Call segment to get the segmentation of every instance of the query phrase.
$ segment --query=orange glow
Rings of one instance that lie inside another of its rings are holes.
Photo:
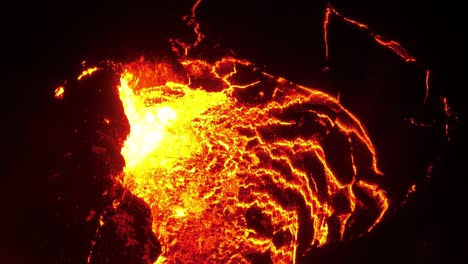
[[[429,92],[429,84],[430,70],[426,70],[425,86],[426,90],[424,99],[424,103],[426,103],[428,98]]]
[[[400,204],[400,206],[404,206],[407,202],[410,197],[415,193],[417,189],[417,185],[416,184],[412,184],[407,191],[404,199]],[[431,172],[432,165],[429,165],[428,170],[428,174],[429,176]]]
[[[386,39],[382,36],[378,35],[374,35],[374,39],[380,44],[387,47],[395,52],[396,54],[407,62],[414,62],[417,60],[409,54],[398,42],[392,40],[388,40]]]
[[[65,91],[64,86],[61,86],[57,87],[54,91],[54,97],[59,100],[62,99],[63,99],[64,93]]]
[[[325,9],[325,13],[323,23],[324,44],[325,52],[325,63],[327,64],[329,59],[329,54],[328,35],[328,25],[330,21],[330,16],[332,12],[332,8],[329,6]],[[323,71],[327,71],[329,70],[328,65],[326,65],[325,66],[323,70]]]
[[[353,230],[352,217],[367,206],[355,193],[356,188],[365,192],[375,202],[376,215],[365,230],[369,231],[381,220],[388,207],[387,194],[374,183],[362,175],[363,171],[371,172],[376,177],[382,174],[377,165],[376,151],[363,125],[333,97],[318,90],[293,84],[284,79],[262,72],[246,61],[226,57],[213,63],[185,58],[179,62],[184,73],[173,73],[171,65],[161,62],[154,63],[139,61],[123,65],[118,90],[131,130],[121,152],[126,162],[121,184],[135,195],[143,199],[150,207],[153,219],[152,228],[164,248],[156,263],[200,262],[245,263],[250,252],[268,253],[274,263],[295,263],[299,244],[308,249],[329,243],[331,233],[337,232],[341,238]],[[348,169],[353,172],[352,179],[344,180],[328,162],[329,150],[323,147],[324,141],[332,130],[345,138],[350,147],[345,151],[352,163]],[[312,230],[307,233],[311,238],[309,242],[299,241],[300,225],[300,219],[309,219]],[[238,82],[241,71],[255,72],[257,77],[246,83]],[[197,77],[216,84],[217,90],[210,85],[194,86],[191,81]],[[361,151],[370,156],[370,162],[364,165],[355,161],[360,158]],[[333,201],[339,194],[346,202],[344,208],[337,206]],[[338,227],[329,226],[329,218],[339,219]],[[272,237],[281,237],[280,243]],[[311,123],[315,129],[307,128]]]
[[[77,80],[80,80],[85,77],[88,76],[92,75],[93,73],[101,69],[98,69],[100,68],[94,67],[83,71],[77,78]]]
[[[446,136],[449,141],[453,138],[451,138],[451,133],[452,125],[458,122],[458,117],[452,110],[445,96],[441,96],[440,99],[441,105],[442,103],[443,112],[445,116],[445,132]]]
[[[172,40],[171,38],[170,42],[172,43],[172,50],[180,55],[184,57],[188,55],[191,48],[198,46],[204,38],[204,36],[200,28],[200,23],[196,19],[196,10],[199,5],[203,0],[196,0],[191,9],[191,13],[188,15],[182,17],[182,19],[186,24],[188,26],[193,28],[193,31],[196,35],[196,40],[192,43],[188,43],[178,39]],[[181,49],[183,50],[183,54],[181,54]]]
[[[105,223],[103,217],[103,215],[100,215],[99,218],[99,225],[95,232],[94,237],[91,241],[91,246],[87,257],[87,261],[86,263],[90,264],[93,256],[93,254],[94,248],[96,244],[97,239],[98,239],[101,227],[103,227]],[[96,216],[94,210],[91,210],[90,215],[92,217]],[[91,220],[90,218],[89,220]]]

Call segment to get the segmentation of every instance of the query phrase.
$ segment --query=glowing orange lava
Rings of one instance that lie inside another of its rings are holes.
[[[100,69],[96,67],[93,67],[83,71],[77,78],[77,80],[80,80],[87,76],[89,76],[96,72],[96,71],[100,70]]]
[[[124,170],[117,181],[126,189],[146,203],[151,210],[152,230],[163,248],[155,263],[250,263],[254,256],[261,256],[275,263],[294,263],[311,249],[335,241],[359,236],[368,232],[381,221],[389,206],[387,194],[378,184],[383,175],[379,168],[376,150],[364,125],[334,97],[322,91],[290,82],[284,78],[267,73],[248,61],[231,56],[227,56],[211,61],[190,57],[191,49],[201,43],[204,37],[195,18],[195,10],[202,0],[197,0],[184,20],[193,30],[197,37],[193,44],[171,39],[172,49],[177,57],[177,62],[139,60],[128,63],[108,63],[102,68],[94,67],[86,69],[77,77],[78,81],[108,66],[119,76],[118,92],[130,130],[121,150],[125,163]],[[367,32],[376,43],[390,50],[407,63],[416,63],[415,59],[397,42],[370,31],[367,25],[343,16],[328,4],[325,11],[323,23],[326,61],[329,55],[327,30],[330,18],[334,16]],[[105,225],[104,216],[99,215],[99,224],[88,258],[90,264],[100,227]],[[453,116],[445,98],[440,98],[447,120]],[[429,70],[425,69],[425,104],[429,93]],[[55,98],[62,99],[64,92],[64,86],[55,89]],[[432,126],[409,118],[411,124],[423,127]],[[112,204],[113,209],[118,208],[120,202],[117,197]],[[107,126],[114,121],[107,117],[102,120]],[[407,193],[407,197],[417,189],[413,184]],[[444,129],[449,136],[448,122]]]
[[[284,79],[263,73],[247,62],[231,58],[224,58],[214,63],[201,60],[180,60],[182,71],[164,62],[136,62],[124,65],[118,89],[131,130],[121,151],[126,163],[121,183],[150,206],[153,218],[153,230],[163,246],[163,252],[157,263],[215,262],[220,263],[247,263],[252,254],[268,255],[274,263],[294,263],[297,256],[314,246],[322,246],[334,237],[354,236],[369,231],[379,221],[389,206],[386,195],[372,180],[382,175],[378,168],[375,150],[363,125],[333,97],[320,91],[290,83]],[[328,150],[323,147],[332,133],[346,141],[345,149],[335,149],[346,154],[351,175],[338,175],[329,163]],[[367,211],[373,212],[365,224],[354,221],[355,213]],[[243,76],[247,72],[254,73],[248,83]]]
[[[63,86],[61,86],[57,87],[54,91],[54,97],[57,99],[63,99],[64,94],[65,90]]]

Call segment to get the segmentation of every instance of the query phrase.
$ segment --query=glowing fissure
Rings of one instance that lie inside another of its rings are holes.
[[[378,44],[383,46],[391,50],[403,60],[408,63],[413,63],[417,61],[406,49],[402,47],[400,43],[394,40],[387,39],[387,38],[370,30],[368,25],[349,18],[344,16],[335,9],[331,4],[327,4],[327,7],[325,11],[323,26],[324,30],[325,54],[326,63],[328,63],[329,52],[328,47],[328,23],[329,25],[331,15],[333,15],[352,25],[356,26],[362,30],[365,30]]]
[[[389,206],[385,193],[370,179],[380,176],[375,151],[367,133],[358,119],[341,106],[336,99],[320,91],[296,85],[262,72],[247,62],[231,58],[224,58],[212,64],[205,61],[185,59],[179,63],[184,69],[183,73],[173,73],[170,65],[160,62],[137,62],[124,65],[120,80],[119,93],[130,127],[130,133],[121,151],[126,163],[122,185],[144,200],[152,210],[153,230],[163,246],[163,253],[158,259],[158,263],[196,262],[247,263],[252,254],[267,255],[275,263],[294,263],[298,252],[326,244],[336,232],[341,239],[347,234],[353,236],[371,229],[381,218]],[[348,145],[344,150],[351,161],[349,171],[353,171],[351,178],[345,180],[334,172],[333,166],[328,164],[327,151],[323,146],[328,134],[334,132],[345,138]],[[371,208],[376,212],[364,229],[352,220],[357,212]],[[249,83],[241,82],[239,70],[257,73]],[[359,199],[363,194],[375,202],[369,206]],[[367,162],[355,162],[362,154],[369,157]],[[194,79],[205,80],[200,87],[194,86]],[[308,239],[299,242],[300,232],[305,232]],[[300,221],[310,224],[312,228],[300,227]],[[339,195],[343,201],[339,207],[335,201]],[[330,219],[338,219],[338,224],[330,226]]]

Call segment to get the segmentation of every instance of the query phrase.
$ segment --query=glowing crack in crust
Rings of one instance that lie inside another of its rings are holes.
[[[358,119],[341,105],[336,98],[317,90],[293,84],[280,77],[274,77],[254,67],[251,63],[233,58],[224,58],[213,63],[201,60],[181,59],[178,66],[163,62],[136,62],[122,65],[119,93],[131,129],[121,151],[126,163],[121,184],[149,204],[153,219],[152,228],[162,245],[163,251],[156,263],[249,263],[254,256],[263,256],[277,263],[294,263],[298,257],[314,246],[321,246],[331,241],[360,235],[372,229],[381,219],[388,207],[386,193],[375,183],[382,175],[377,166],[376,153],[368,134]],[[333,153],[340,153],[341,165],[333,161]],[[358,217],[366,214],[365,221]]]

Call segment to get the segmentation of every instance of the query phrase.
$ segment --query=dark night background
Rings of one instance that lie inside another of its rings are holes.
[[[393,110],[402,112],[403,117],[416,108],[410,103],[424,97],[424,92],[399,86],[406,82],[404,70],[393,70],[395,65],[407,69],[400,60],[359,31],[340,22],[332,22],[330,29],[330,73],[322,73],[324,59],[322,25],[324,2],[306,3],[311,1],[223,1],[205,0],[197,11],[202,29],[209,40],[231,49],[240,57],[265,67],[270,73],[281,75],[292,81],[314,87],[325,87],[332,95],[340,91],[343,103],[369,126],[372,139],[392,145],[395,149],[384,149],[389,157],[407,155],[406,163],[400,163],[391,170],[403,178],[410,172],[415,182],[425,182],[400,210],[394,211],[368,235],[358,240],[335,245],[307,256],[311,263],[437,263],[466,262],[467,238],[463,177],[467,174],[462,168],[461,145],[467,140],[461,137],[464,126],[463,100],[465,57],[461,10],[448,4],[417,1],[335,1],[334,6],[345,15],[369,24],[376,31],[397,40],[423,65],[432,70],[431,85],[435,92],[446,96],[453,109],[461,117],[450,145],[431,142],[410,155],[405,152],[406,147],[422,146],[405,141],[409,137],[393,133],[384,123]],[[2,112],[7,114],[2,125],[3,139],[7,147],[3,152],[2,207],[1,214],[0,263],[46,263],[47,255],[55,251],[48,248],[58,236],[48,229],[48,220],[56,208],[48,206],[46,199],[48,190],[47,175],[51,166],[55,140],[61,124],[51,112],[53,108],[53,89],[64,80],[73,78],[79,72],[81,60],[124,59],[138,58],[141,54],[154,57],[169,52],[168,38],[175,38],[191,34],[179,19],[190,9],[190,1],[147,1],[137,0],[128,2],[112,1],[49,2],[4,8],[12,17],[3,21],[3,90]],[[432,156],[436,164],[430,181],[424,180],[425,169],[419,165],[427,160],[427,155]],[[423,81],[424,75],[409,75],[408,83]],[[422,133],[421,142],[432,136]],[[434,144],[439,147],[435,154],[431,148]],[[408,183],[401,179],[391,179],[398,183]]]

